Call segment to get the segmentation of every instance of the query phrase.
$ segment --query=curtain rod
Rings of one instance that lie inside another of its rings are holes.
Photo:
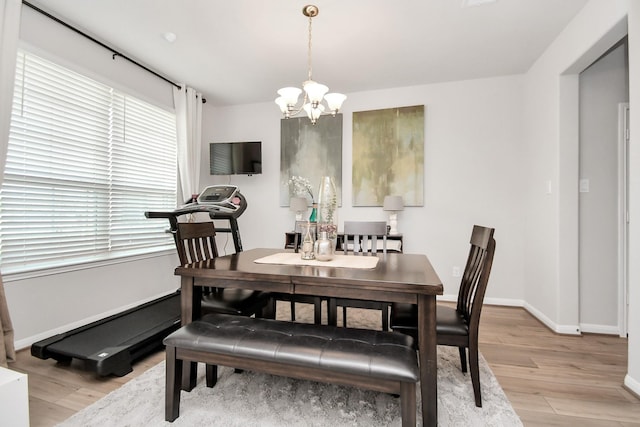
[[[114,59],[118,56],[128,61],[161,79],[180,89],[182,88],[181,85],[177,84],[156,72],[132,59],[111,47],[89,35],[65,22],[25,0],[21,0],[23,4],[60,24],[95,43],[112,52],[112,59]],[[206,99],[202,98],[202,102],[206,104]]]

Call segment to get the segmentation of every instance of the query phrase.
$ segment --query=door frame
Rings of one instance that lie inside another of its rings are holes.
[[[618,324],[620,337],[626,338],[628,334],[628,308],[629,298],[628,294],[629,290],[628,279],[628,227],[629,223],[628,188],[629,162],[628,164],[629,140],[629,103],[619,103],[618,106],[618,258]]]

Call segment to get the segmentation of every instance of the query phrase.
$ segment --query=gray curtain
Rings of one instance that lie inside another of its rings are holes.
[[[0,111],[3,111],[0,115],[0,185],[1,185],[5,164],[8,144],[8,140],[15,73],[17,47],[19,35],[20,17],[22,4],[20,0],[0,0]],[[8,361],[15,361],[14,335],[3,284],[0,276],[0,332],[0,366],[7,366]]]

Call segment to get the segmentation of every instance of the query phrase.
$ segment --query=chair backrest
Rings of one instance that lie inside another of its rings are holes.
[[[376,255],[378,248],[378,239],[382,239],[382,250],[385,255],[387,250],[386,221],[345,221],[344,226],[344,233],[343,248],[344,254],[352,253],[361,255],[365,254],[370,255]]]
[[[470,335],[477,334],[483,301],[492,265],[496,243],[493,237],[494,229],[480,226],[474,225],[470,241],[471,246],[459,290],[457,305],[457,311],[463,315],[469,326],[469,331]]]
[[[200,222],[198,223],[178,223],[176,234],[176,244],[181,265],[183,265],[215,258],[218,254],[215,238],[216,232],[213,222]]]

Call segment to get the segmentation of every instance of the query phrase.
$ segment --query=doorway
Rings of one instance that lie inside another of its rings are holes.
[[[579,308],[580,328],[584,332],[626,335],[626,172],[626,149],[620,138],[625,123],[624,114],[628,114],[620,104],[628,103],[628,76],[627,43],[625,38],[609,50],[579,75],[579,280]]]

